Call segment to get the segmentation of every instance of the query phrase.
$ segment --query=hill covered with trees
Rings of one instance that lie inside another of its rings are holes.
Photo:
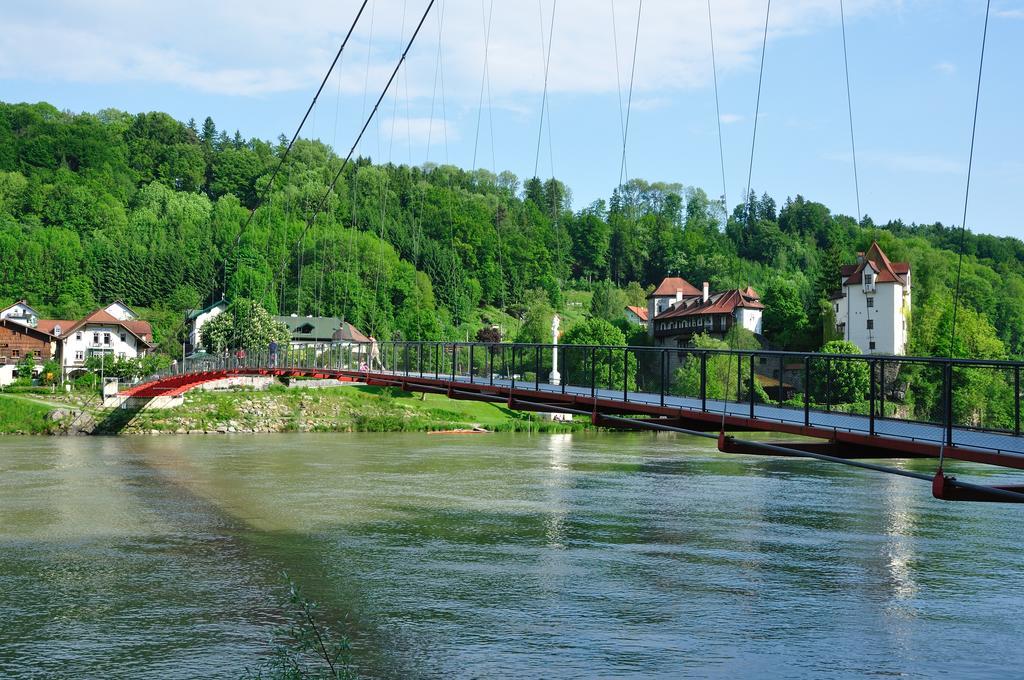
[[[598,290],[605,301],[609,282],[635,296],[670,272],[720,288],[753,285],[763,296],[765,333],[779,348],[816,349],[829,339],[829,294],[839,286],[838,269],[876,239],[893,260],[910,260],[914,273],[911,354],[947,354],[960,230],[940,224],[858,223],[798,194],[780,204],[765,194],[729,211],[699,188],[635,179],[614,190],[608,200],[573,207],[570,189],[561,182],[445,166],[376,165],[364,157],[348,165],[320,215],[313,214],[342,160],[320,142],[299,140],[262,205],[256,206],[287,141],[269,142],[219,130],[213,121],[181,123],[162,113],[131,114],[114,110],[73,115],[46,104],[0,104],[0,301],[26,298],[53,316],[74,319],[101,302],[117,299],[148,310],[160,342],[175,344],[182,311],[219,295],[257,300],[270,312],[341,316],[378,337],[435,339],[473,335],[487,318],[506,313],[525,320],[521,336],[528,340],[539,310],[564,308],[572,290]],[[966,233],[957,354],[994,357],[1024,356],[1024,244],[1019,239]]]

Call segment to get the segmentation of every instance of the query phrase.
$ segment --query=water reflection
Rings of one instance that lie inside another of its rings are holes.
[[[549,454],[549,471],[545,479],[545,486],[548,491],[548,508],[546,512],[546,529],[548,546],[557,549],[564,549],[564,521],[569,509],[569,502],[566,496],[566,488],[571,477],[569,464],[572,439],[572,435],[563,433],[546,436],[546,447]]]
[[[748,675],[806,677],[989,675],[1024,663],[1017,613],[1022,597],[1017,508],[937,503],[911,481],[802,461],[719,455],[710,443],[674,435],[502,435],[456,438],[391,435],[12,440],[0,457],[0,676],[63,675],[72,667],[81,676],[235,677],[267,647],[278,571],[288,569],[333,618],[348,620],[364,674],[387,677],[694,677]]]

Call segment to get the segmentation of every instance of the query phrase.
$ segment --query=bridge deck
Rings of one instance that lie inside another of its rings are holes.
[[[871,436],[871,422],[867,416],[810,409],[806,424],[803,410],[774,405],[754,404],[752,420],[750,404],[708,399],[704,408],[699,398],[641,392],[604,389],[594,389],[593,398],[606,405],[611,403],[623,406],[625,410],[665,416],[668,409],[689,417],[721,418],[724,407],[727,424],[749,426],[757,423],[763,426],[755,428],[801,434],[808,426],[819,434],[840,432],[925,445],[931,450],[945,441],[946,430],[942,425],[876,417],[874,421],[875,434]],[[1020,456],[1024,465],[1024,438],[1008,433],[975,430],[957,427],[952,430],[954,447],[990,451],[1009,456]],[[361,376],[412,381],[431,380],[475,391],[492,387],[506,393],[514,388],[510,379],[471,379],[465,375],[445,376],[435,379],[432,375],[391,371],[375,371]],[[515,381],[515,392],[525,396],[533,393],[539,397],[592,405],[592,388],[569,385],[564,387],[541,383]]]
[[[724,415],[725,430],[743,429],[806,436],[843,443],[850,452],[871,451],[875,457],[937,456],[942,452],[950,458],[1024,469],[1024,438],[1013,433],[955,427],[952,432],[952,445],[944,444],[947,433],[943,425],[878,417],[872,419],[863,415],[809,409],[806,415],[803,409],[757,403],[724,401],[654,393],[568,385],[560,386],[512,379],[383,370],[359,371],[350,369],[307,367],[260,368],[245,367],[214,370],[166,376],[127,390],[122,394],[140,397],[152,397],[181,393],[199,384],[233,375],[280,375],[329,377],[398,386],[414,391],[443,392],[454,398],[502,401],[522,410],[567,410],[591,413],[598,417],[614,414],[667,419],[683,429],[717,431]],[[630,425],[619,421],[608,424],[620,427]]]

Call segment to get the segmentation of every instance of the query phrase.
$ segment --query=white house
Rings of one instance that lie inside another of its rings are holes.
[[[136,313],[119,301],[91,313],[81,320],[39,320],[35,327],[60,339],[62,343],[61,359],[64,375],[70,375],[83,369],[86,361],[90,356],[105,355],[110,359],[123,358],[136,358],[147,354],[153,347],[152,329],[149,322],[138,319]]]
[[[709,292],[709,283],[703,282],[703,290],[694,295],[677,292],[676,298],[648,322],[649,335],[653,337],[657,345],[668,345],[685,346],[695,335],[704,334],[723,338],[733,326],[740,326],[757,335],[762,334],[762,313],[764,308],[757,293],[750,287],[714,293]],[[665,286],[664,281],[655,294]]]
[[[646,308],[637,306],[627,305],[624,309],[624,315],[627,321],[634,325],[646,326],[648,319],[648,311]]]
[[[647,296],[647,316],[648,334],[651,338],[655,335],[653,321],[656,316],[664,312],[671,306],[680,302],[685,298],[699,298],[703,294],[682,277],[666,277],[655,290]]]
[[[189,330],[187,344],[188,351],[193,352],[201,348],[202,343],[201,338],[201,329],[207,322],[218,316],[226,310],[228,305],[224,299],[220,299],[206,307],[201,309],[189,310],[186,314],[186,320]]]
[[[911,270],[908,262],[891,262],[875,241],[867,252],[857,254],[857,263],[843,266],[841,270],[841,290],[831,297],[836,320],[836,330],[847,340],[855,344],[863,353],[901,355],[906,354],[911,310]]]
[[[0,319],[7,319],[34,328],[38,322],[38,314],[25,300],[21,300],[0,311]]]

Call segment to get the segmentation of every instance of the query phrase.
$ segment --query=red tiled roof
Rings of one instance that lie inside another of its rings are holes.
[[[51,333],[56,324],[62,327],[61,338],[89,323],[94,323],[121,326],[134,335],[143,342],[150,346],[152,345],[152,329],[149,321],[137,320],[121,321],[109,313],[102,307],[88,314],[82,319],[77,321],[61,320],[39,320],[37,327],[42,327],[47,332]]]
[[[0,325],[7,328],[18,332],[22,332],[28,335],[33,335],[42,336],[42,340],[51,340],[55,339],[51,333],[38,327],[32,327],[16,321],[6,318],[0,318]]]
[[[701,300],[684,301],[660,314],[655,319],[675,318],[687,316],[697,316],[711,314],[733,313],[736,308],[764,309],[763,305],[751,287],[745,291],[735,289],[713,295],[705,302]],[[748,292],[754,294],[748,296]]]
[[[702,292],[696,288],[686,280],[680,277],[666,277],[652,293],[647,296],[649,299],[653,297],[674,297],[678,290],[682,292],[683,297],[698,297],[702,296]]]
[[[869,265],[877,272],[876,283],[899,283],[906,286],[905,276],[910,270],[909,262],[902,262],[892,263],[881,249],[877,242],[873,241],[867,252],[863,254],[863,261],[856,265],[846,265],[841,270],[842,276],[848,277],[844,285],[858,284],[862,282],[862,273],[865,267]]]
[[[61,333],[61,337],[73,326],[78,322],[74,320],[61,320],[39,319],[36,327],[37,329],[50,334],[54,334],[55,327],[59,325],[62,329]]]
[[[648,319],[648,314],[647,309],[637,306],[628,306],[625,308],[634,313],[637,317],[646,322]]]

